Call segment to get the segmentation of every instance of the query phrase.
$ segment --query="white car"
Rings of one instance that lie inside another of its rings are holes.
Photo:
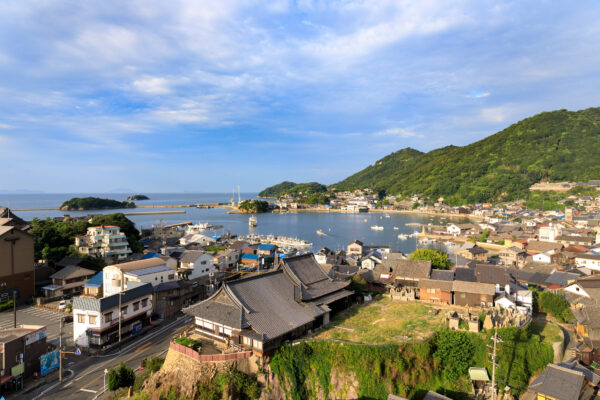
[[[62,310],[66,309],[66,304],[67,304],[65,300],[61,300],[59,303],[58,308],[60,310]]]

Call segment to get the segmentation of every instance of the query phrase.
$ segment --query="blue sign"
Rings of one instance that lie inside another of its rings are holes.
[[[40,358],[40,372],[42,376],[58,368],[59,364],[59,354],[58,350],[54,350],[54,351],[44,354]]]
[[[140,332],[142,328],[142,324],[143,323],[139,322],[138,323],[132,326],[132,335],[136,334]]]

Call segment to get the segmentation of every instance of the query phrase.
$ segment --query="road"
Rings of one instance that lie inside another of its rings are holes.
[[[10,395],[9,399],[37,400],[46,399],[59,399],[63,400],[70,399],[85,400],[98,398],[103,395],[104,385],[104,370],[117,366],[122,362],[135,369],[139,367],[143,359],[165,353],[168,349],[172,337],[182,331],[194,319],[189,316],[182,316],[175,320],[166,321],[161,325],[154,328],[136,340],[124,344],[120,351],[116,349],[104,355],[92,356],[77,356],[70,354],[63,361],[63,383],[54,381],[18,394]]]

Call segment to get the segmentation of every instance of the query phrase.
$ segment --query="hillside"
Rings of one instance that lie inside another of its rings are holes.
[[[310,182],[297,184],[293,182],[285,181],[279,184],[266,188],[258,194],[258,197],[267,198],[277,198],[285,194],[289,194],[306,196],[310,194],[323,193],[327,191],[327,186],[316,182]]]
[[[527,197],[529,186],[542,180],[557,181],[586,181],[600,178],[600,165],[597,161],[600,150],[600,108],[591,108],[574,112],[563,110],[541,113],[514,124],[502,131],[479,141],[463,147],[449,146],[426,153],[408,148],[392,153],[361,171],[332,186],[340,190],[369,187],[378,190],[384,189],[388,194],[410,194],[423,192],[433,198],[443,196],[447,203],[456,205],[486,201],[505,200]]]

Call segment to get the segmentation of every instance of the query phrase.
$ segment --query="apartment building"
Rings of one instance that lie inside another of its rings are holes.
[[[121,233],[119,227],[108,225],[104,226],[96,226],[88,228],[86,235],[76,237],[75,244],[78,249],[81,253],[101,258],[110,258],[118,260],[122,260],[128,257],[132,252],[130,248],[125,234]]]
[[[119,338],[119,311],[121,316],[121,335],[122,339],[140,332],[143,327],[149,324],[152,311],[152,304],[153,286],[148,283],[131,282],[128,289],[118,293],[101,298],[81,297],[75,297],[73,303],[73,337],[76,344],[83,347],[99,347],[118,342]]]
[[[156,257],[152,258],[107,266],[103,270],[103,286],[104,296],[108,296],[129,289],[132,282],[150,283],[153,287],[163,283],[177,280],[176,265],[176,260],[166,257]]]

